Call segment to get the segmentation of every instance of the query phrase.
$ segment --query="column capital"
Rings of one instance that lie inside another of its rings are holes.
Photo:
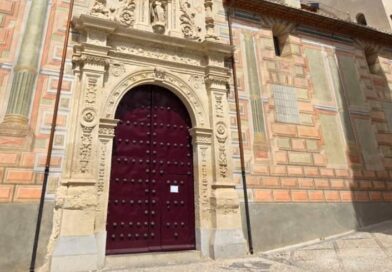
[[[193,128],[189,130],[192,137],[192,140],[193,144],[202,145],[208,145],[208,146],[212,145],[212,139],[213,131],[212,129],[200,128]]]

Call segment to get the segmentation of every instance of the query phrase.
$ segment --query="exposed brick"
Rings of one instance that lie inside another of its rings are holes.
[[[376,137],[379,144],[381,144],[392,145],[392,134],[377,134]]]
[[[318,167],[304,167],[304,171],[306,176],[318,176],[319,174]]]
[[[286,164],[288,161],[287,152],[285,151],[277,151],[279,152],[275,152],[275,159],[277,163],[282,163]]]
[[[377,171],[376,174],[378,178],[387,179],[389,178],[389,174],[388,171]]]
[[[288,166],[287,169],[288,175],[303,175],[303,172],[302,167],[292,166]]]
[[[288,202],[291,200],[290,193],[288,190],[274,190],[273,193],[274,199],[275,201]]]
[[[286,166],[271,166],[270,171],[271,171],[271,175],[286,175],[287,173]]]
[[[299,126],[298,127],[298,133],[299,137],[318,138],[316,139],[320,138],[319,130],[313,127]]]
[[[369,196],[368,192],[354,191],[354,200],[357,201],[367,201],[369,200]]]
[[[307,191],[292,191],[291,193],[293,201],[308,201],[308,196]]]
[[[274,134],[290,136],[296,136],[297,132],[296,126],[295,125],[283,124],[276,123],[272,124],[272,131]]]
[[[10,168],[6,170],[5,178],[5,182],[8,183],[25,183],[23,184],[29,183],[33,183],[33,180],[34,174],[32,170],[14,169],[10,169]]]
[[[247,179],[247,185],[251,186],[254,185],[259,185],[260,181],[259,183],[259,177],[250,175],[248,175],[246,179]]]
[[[289,162],[293,164],[302,164],[307,165],[312,164],[312,157],[310,153],[298,152],[289,152]]]
[[[313,105],[311,103],[305,102],[298,102],[298,107],[301,112],[313,112]]]
[[[345,188],[346,186],[345,180],[339,179],[332,179],[330,180],[331,188],[340,189]]]
[[[304,139],[292,139],[292,147],[294,150],[298,150],[303,151],[301,150],[306,150],[305,141]]]
[[[313,154],[313,161],[315,165],[320,166],[325,166],[326,164],[326,160],[324,155],[318,154]]]
[[[378,190],[381,190],[386,189],[386,183],[383,181],[373,181],[373,187]]]
[[[285,177],[287,178],[281,178],[281,184],[283,188],[292,187],[297,187],[297,178]]]
[[[302,188],[312,188],[314,187],[314,183],[312,178],[299,178],[298,181],[299,187]]]
[[[353,177],[355,178],[359,178],[363,177],[362,171],[358,169],[353,169]]]
[[[324,194],[325,192],[325,197],[327,201],[340,201],[340,195],[338,191],[325,191]]]
[[[35,162],[35,154],[33,153],[22,153],[21,160],[21,166],[24,167],[33,167]]]
[[[372,119],[375,120],[379,121],[383,121],[385,120],[385,116],[384,112],[380,111],[374,111],[370,113]]]
[[[382,201],[383,199],[383,197],[382,192],[378,192],[372,191],[373,192],[369,192],[369,194],[370,200],[375,201]]]
[[[352,202],[353,200],[353,193],[350,191],[341,191],[340,194],[341,200],[345,202]]]
[[[376,175],[375,171],[365,170],[363,170],[363,176],[367,178],[375,178],[376,176]]]
[[[283,137],[281,138],[277,138],[277,146],[282,149],[291,149],[290,140],[290,138]]]
[[[14,199],[16,201],[22,201],[20,202],[27,201],[34,201],[39,199],[41,194],[41,186],[30,186],[18,185],[16,188]]]
[[[256,174],[269,174],[269,166],[263,165],[254,164],[253,172]]]
[[[347,185],[349,189],[353,190],[358,189],[360,188],[360,184],[358,180],[347,180]]]
[[[254,197],[256,202],[260,202],[273,201],[272,190],[255,190]]]
[[[10,202],[12,200],[12,196],[14,188],[14,186],[12,185],[0,185],[0,202]]]
[[[320,171],[321,176],[328,177],[333,177],[334,175],[334,171],[333,169],[321,168]]]
[[[1,152],[0,155],[0,164],[3,165],[16,165],[18,161],[18,154],[16,153],[5,153]]]
[[[309,191],[308,194],[309,196],[309,200],[314,201],[324,201],[324,192],[319,190],[320,191]]]
[[[275,187],[280,186],[279,178],[277,177],[273,177],[267,176],[269,177],[262,177],[261,180],[261,185],[267,187]]]
[[[350,174],[349,170],[341,169],[335,169],[335,173],[337,177],[349,177],[350,175]]]
[[[372,182],[370,181],[359,181],[359,188],[362,189],[368,189],[372,188]]]
[[[315,187],[319,189],[326,189],[330,188],[329,180],[327,179],[314,179]]]
[[[383,199],[386,201],[392,201],[392,192],[383,192]]]

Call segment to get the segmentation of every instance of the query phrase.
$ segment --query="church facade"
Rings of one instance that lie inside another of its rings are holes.
[[[140,1],[136,0],[48,1],[10,1],[0,5],[4,35],[1,49],[0,88],[0,226],[3,231],[0,245],[0,266],[8,271],[25,271],[29,264],[42,185],[48,172],[36,267],[43,271],[88,271],[104,268],[113,255],[195,250],[200,256],[217,259],[244,256],[253,251],[258,252],[334,235],[384,221],[392,218],[392,35],[296,1],[198,1],[184,0]],[[57,115],[56,131],[50,137],[54,110]],[[63,46],[68,24],[71,30],[67,47]],[[44,165],[50,148],[51,165]],[[72,6],[71,22],[66,20]],[[60,96],[55,95],[61,85]]]

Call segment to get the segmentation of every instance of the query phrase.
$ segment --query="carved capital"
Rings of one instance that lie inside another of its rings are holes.
[[[81,54],[75,54],[72,59],[72,62],[74,66],[78,66],[81,68],[86,67],[84,66],[89,65],[89,68],[95,67],[99,70],[106,69],[109,65],[109,61],[107,57],[97,55]]]
[[[193,144],[200,145],[211,145],[212,143],[212,136],[213,132],[211,129],[201,128],[193,128],[189,130],[192,137]]]
[[[99,122],[99,126],[98,135],[100,141],[103,142],[107,142],[115,137],[115,129],[119,121],[118,119],[111,119],[101,118]]]

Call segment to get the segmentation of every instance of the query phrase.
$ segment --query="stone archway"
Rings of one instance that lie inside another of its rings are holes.
[[[114,132],[118,122],[115,118],[115,112],[121,100],[128,91],[140,85],[151,84],[160,86],[169,90],[177,96],[185,106],[192,121],[193,170],[195,189],[195,210],[196,248],[202,255],[214,258],[240,256],[246,253],[246,244],[242,231],[238,197],[232,175],[231,148],[227,93],[228,71],[224,66],[224,57],[231,51],[228,46],[207,41],[200,43],[193,41],[186,41],[186,47],[180,58],[176,52],[176,43],[157,35],[137,30],[120,33],[122,28],[117,28],[115,23],[86,15],[81,15],[77,22],[78,26],[87,38],[83,46],[76,46],[73,61],[77,82],[73,98],[72,112],[70,117],[72,121],[68,130],[67,151],[62,179],[57,192],[54,225],[50,247],[54,247],[51,262],[51,271],[65,271],[93,270],[104,266],[107,234],[106,225],[111,167],[111,160]],[[123,39],[125,35],[146,45],[144,50],[127,49],[128,43],[117,47],[116,43]],[[150,48],[152,43],[157,44],[167,43],[160,54],[167,57],[163,60],[159,60],[155,49]],[[198,78],[198,83],[193,82]]]

